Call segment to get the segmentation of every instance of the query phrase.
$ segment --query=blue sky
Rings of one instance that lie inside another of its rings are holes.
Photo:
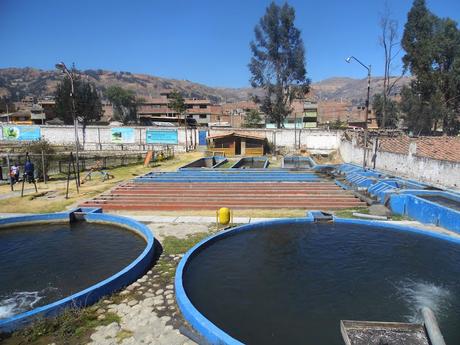
[[[61,0],[0,0],[0,68],[29,66],[44,69],[52,69],[55,63],[62,60],[69,65],[74,61],[79,69],[102,69],[150,74],[164,77],[190,80],[212,86],[241,87],[249,85],[249,72],[247,67],[250,57],[249,43],[253,38],[253,29],[271,1],[257,0],[111,0]],[[379,17],[384,7],[384,0],[292,0],[288,3],[296,8],[296,26],[301,29],[305,45],[308,75],[314,82],[335,76],[365,78],[366,71],[357,64],[347,64],[343,59],[352,54],[367,64],[373,64],[373,75],[383,75],[383,53],[378,43],[379,29]],[[460,22],[460,0],[427,0],[428,6],[438,16],[452,18]],[[388,0],[389,6],[402,31],[412,0]]]

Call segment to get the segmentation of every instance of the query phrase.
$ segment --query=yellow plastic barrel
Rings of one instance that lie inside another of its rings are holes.
[[[218,219],[220,224],[225,225],[229,224],[230,220],[230,209],[225,207],[218,209]]]

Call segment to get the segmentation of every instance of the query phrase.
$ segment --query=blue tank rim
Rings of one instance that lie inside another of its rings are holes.
[[[46,305],[0,320],[0,332],[8,333],[21,328],[32,322],[38,317],[47,317],[56,316],[61,311],[69,307],[83,307],[88,306],[96,302],[103,297],[121,289],[130,284],[142,276],[151,266],[154,256],[154,243],[155,239],[153,234],[147,226],[130,218],[116,215],[103,214],[101,208],[78,208],[65,212],[9,217],[0,219],[0,229],[9,225],[22,225],[50,223],[58,223],[69,222],[72,217],[77,213],[83,214],[84,220],[90,223],[110,224],[133,232],[144,239],[146,243],[144,250],[129,264],[113,275],[92,285],[85,289]]]
[[[240,345],[245,344],[232,337],[209,320],[192,304],[185,291],[183,284],[183,275],[188,261],[209,245],[218,240],[240,232],[251,230],[263,226],[277,224],[304,223],[313,223],[315,220],[315,214],[322,211],[308,211],[305,218],[293,218],[279,219],[254,223],[250,223],[222,231],[202,240],[186,252],[180,261],[176,270],[175,279],[176,302],[183,316],[192,327],[211,344]],[[397,231],[414,233],[452,242],[460,245],[460,239],[449,235],[406,225],[392,223],[385,221],[340,218],[333,216],[333,223],[366,225],[372,227],[377,227]]]

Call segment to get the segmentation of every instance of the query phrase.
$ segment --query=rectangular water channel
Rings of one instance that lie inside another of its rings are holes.
[[[427,195],[419,194],[421,195],[417,195],[417,197],[436,203],[442,206],[447,207],[453,209],[457,211],[460,211],[460,202],[456,200],[440,195]]]

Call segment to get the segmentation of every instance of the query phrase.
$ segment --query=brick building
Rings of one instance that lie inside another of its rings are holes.
[[[169,107],[171,90],[167,90],[162,92],[161,92],[159,98],[152,98],[146,99],[138,104],[138,114],[140,122],[144,124],[152,124],[152,122],[165,122],[180,123],[185,120],[174,110]],[[189,118],[194,119],[198,125],[204,126],[208,126],[209,122],[211,122],[211,104],[209,100],[205,99],[191,99],[188,98],[184,99],[186,107],[185,115]]]

